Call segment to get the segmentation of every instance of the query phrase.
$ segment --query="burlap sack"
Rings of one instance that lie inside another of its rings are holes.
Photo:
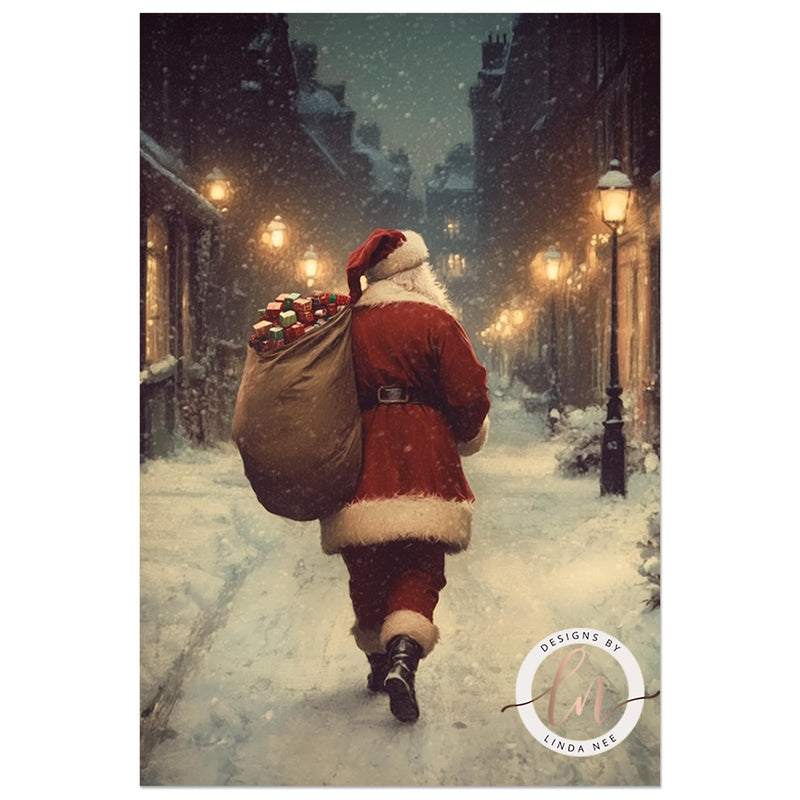
[[[326,324],[278,351],[259,354],[249,348],[238,394],[233,423],[233,437],[243,460],[245,473],[260,503],[272,513],[295,520],[312,520],[329,515],[350,500],[355,493],[361,470],[361,415],[357,398],[350,334],[352,311],[348,306]]]

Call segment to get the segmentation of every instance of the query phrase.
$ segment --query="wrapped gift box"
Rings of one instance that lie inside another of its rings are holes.
[[[284,340],[287,344],[294,341],[304,335],[305,331],[305,326],[301,323],[298,322],[286,328],[284,332],[285,336]]]
[[[265,311],[265,318],[273,321],[277,321],[279,315],[282,309],[282,303],[280,302],[274,301],[267,304]]]
[[[290,293],[285,296],[283,303],[284,310],[293,310],[295,307],[294,303],[301,299],[301,295],[296,292],[294,293]]]
[[[253,334],[248,340],[248,345],[258,353],[271,352],[289,345],[299,338],[326,323],[330,317],[334,316],[350,303],[349,295],[328,292],[316,291],[308,295],[302,295],[298,292],[282,293],[276,296],[275,300],[266,304],[266,308],[257,309],[259,321],[253,325]]]
[[[293,310],[285,310],[280,312],[278,319],[281,326],[285,328],[288,328],[297,323],[297,313]]]
[[[313,324],[314,320],[314,314],[310,311],[297,311],[297,317],[298,321],[306,325]]]

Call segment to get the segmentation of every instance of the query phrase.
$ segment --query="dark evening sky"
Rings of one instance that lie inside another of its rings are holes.
[[[381,129],[381,143],[393,150],[403,149],[409,154],[414,173],[412,187],[418,195],[436,163],[442,163],[447,152],[459,142],[472,142],[472,118],[468,103],[469,86],[476,82],[481,63],[481,44],[489,33],[511,34],[514,14],[466,14],[440,13],[418,14],[307,13],[287,15],[290,39],[315,42],[319,49],[318,79],[324,83],[346,82],[345,102],[356,111],[356,127],[363,122],[377,122]]]

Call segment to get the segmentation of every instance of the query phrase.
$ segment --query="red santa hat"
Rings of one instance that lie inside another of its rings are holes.
[[[355,303],[361,296],[361,276],[366,275],[369,280],[381,280],[393,274],[418,267],[429,260],[428,250],[421,236],[413,231],[375,229],[359,248],[352,252],[348,260],[346,271],[351,299]]]

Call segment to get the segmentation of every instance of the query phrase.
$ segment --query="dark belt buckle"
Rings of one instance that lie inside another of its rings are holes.
[[[407,386],[382,386],[378,388],[377,397],[379,404],[403,404],[409,402],[409,391]]]

